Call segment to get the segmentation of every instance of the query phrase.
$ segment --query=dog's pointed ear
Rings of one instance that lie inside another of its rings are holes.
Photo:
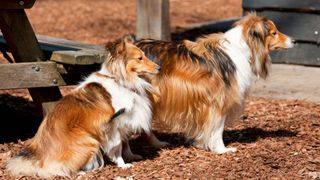
[[[264,36],[265,38],[263,24],[259,23],[261,22],[257,22],[253,24],[249,31],[249,34],[253,40],[264,41]]]
[[[125,52],[126,48],[126,44],[124,40],[125,39],[119,39],[113,42],[110,42],[106,44],[106,50],[109,51],[112,56],[116,57],[123,54]]]
[[[268,33],[268,31],[267,18],[263,17],[261,17],[261,20],[257,21],[255,21],[250,29],[249,34],[253,40],[255,40],[259,41],[264,42],[266,37],[267,37]]]
[[[134,37],[130,35],[127,35],[123,37],[124,42],[133,44],[135,41]]]

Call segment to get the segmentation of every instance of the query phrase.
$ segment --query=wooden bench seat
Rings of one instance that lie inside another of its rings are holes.
[[[36,35],[41,49],[44,53],[45,58],[49,61],[45,62],[21,63],[0,65],[0,82],[0,89],[13,89],[20,88],[43,87],[71,85],[77,84],[84,76],[99,68],[101,63],[103,62],[106,54],[105,48],[102,46],[89,44],[58,38],[40,35]],[[9,49],[4,38],[0,32],[0,50],[9,51]],[[37,71],[29,67],[37,67],[37,69],[46,69],[46,71]],[[45,72],[47,71],[51,71],[51,73]],[[37,81],[33,80],[37,79]],[[20,72],[18,73],[13,72]]]
[[[47,36],[41,35],[36,35],[38,41],[41,49],[44,53],[47,60],[51,60],[57,62],[66,64],[81,65],[89,65],[98,63],[98,64],[102,63],[105,57],[105,49],[103,46],[87,44],[79,42],[64,39],[60,38],[55,38]],[[9,49],[4,38],[0,32],[0,47],[2,50],[9,51]]]

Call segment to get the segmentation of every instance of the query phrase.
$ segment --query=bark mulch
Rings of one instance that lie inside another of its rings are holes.
[[[118,169],[110,162],[102,170],[88,173],[82,176],[73,177],[73,179],[320,179],[320,105],[301,101],[274,100],[250,97],[247,101],[247,106],[243,116],[232,124],[227,126],[224,135],[224,139],[227,145],[238,148],[238,152],[220,155],[189,146],[181,135],[168,133],[159,126],[155,125],[154,131],[160,139],[171,143],[170,147],[159,150],[149,147],[141,137],[132,140],[131,145],[134,152],[143,155],[145,159],[141,161],[133,162],[134,167],[130,169]],[[31,23],[37,33],[57,37],[97,44],[103,44],[127,34],[133,34],[135,30],[135,0],[128,0],[37,0],[33,8],[27,11]],[[9,177],[4,168],[6,160],[23,148],[26,141],[33,136],[41,121],[32,102],[27,90],[1,90],[0,95],[0,112],[1,116],[0,137],[0,179],[33,179],[29,177]],[[242,15],[241,1],[237,0],[170,0],[171,29],[173,33],[184,25],[238,16]],[[71,88],[62,88],[64,95]],[[0,56],[0,63],[6,63],[4,59]],[[59,176],[53,179],[64,179]]]
[[[102,170],[75,177],[73,179],[214,179],[218,178],[229,179],[249,178],[250,179],[319,179],[320,167],[320,105],[301,101],[271,100],[251,97],[247,101],[247,105],[243,116],[237,121],[227,127],[224,134],[224,139],[227,145],[238,148],[238,152],[219,155],[214,153],[194,148],[185,143],[184,138],[178,134],[171,134],[164,131],[156,126],[154,129],[160,139],[171,143],[170,147],[159,150],[154,149],[146,144],[143,138],[139,137],[131,141],[132,148],[135,153],[143,155],[145,159],[141,161],[133,162],[134,167],[130,169],[118,169],[113,163],[108,163]],[[2,103],[0,112],[5,108],[10,109],[15,108],[16,112],[3,121],[11,121],[16,126],[20,126],[20,122],[32,119],[37,119],[34,107],[29,101],[23,100],[25,105],[21,102],[15,107],[11,107],[10,95],[2,95],[1,100],[7,96],[6,103]],[[0,179],[16,179],[7,175],[4,168],[4,164],[7,159],[23,148],[26,139],[0,144]],[[32,179],[29,177],[18,177],[21,179]],[[18,99],[12,99],[14,104]],[[63,179],[60,176],[53,179]],[[28,135],[32,136],[32,132]]]

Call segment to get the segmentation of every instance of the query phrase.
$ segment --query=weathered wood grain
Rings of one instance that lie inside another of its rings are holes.
[[[39,42],[41,50],[44,52],[46,59],[49,59],[53,61],[62,63],[67,64],[89,65],[97,63],[100,64],[104,61],[106,55],[106,51],[104,46],[94,45],[90,44],[86,44],[81,42],[72,41],[60,38],[54,38],[46,36],[40,35],[36,35]],[[0,48],[5,51],[9,51],[6,42],[1,33],[0,34]]]
[[[57,70],[57,65],[53,62],[35,62],[33,63],[32,62],[28,63],[3,64],[0,65],[0,89],[18,89],[27,88],[46,87],[66,85],[60,74]]]
[[[170,34],[170,28],[169,5],[169,1],[167,0],[137,0],[137,12],[136,33],[137,39],[148,38],[163,40],[169,41],[171,39]]]
[[[33,101],[37,108],[39,113],[44,115],[42,116],[44,116],[48,113],[54,108],[57,103],[62,97],[58,86],[54,86],[56,87],[47,87],[29,88],[28,90],[33,100]]]
[[[100,63],[104,62],[105,56],[104,52],[99,51],[95,50],[82,50],[78,51],[56,51],[52,52],[52,54],[50,60],[61,63],[65,64],[78,65],[83,65],[102,64]]]
[[[44,59],[44,55],[40,49],[36,38],[33,30],[24,10],[0,10],[0,27],[7,44],[8,44],[10,51],[14,57],[16,62],[35,61],[40,61]]]
[[[274,10],[293,11],[299,11],[313,13],[319,13],[320,11],[320,4],[319,0],[243,0],[243,4],[242,6],[244,10],[255,10],[259,11],[264,10]]]
[[[174,41],[180,41],[186,39],[194,41],[199,37],[213,33],[219,33],[224,32],[231,29],[233,25],[239,18],[229,18],[231,19],[226,19],[218,21],[213,21],[195,24],[184,26],[181,27],[181,29],[184,29],[178,32],[172,33],[173,37],[172,35]]]
[[[99,64],[85,65],[76,65],[66,64],[62,64],[56,63],[60,66],[62,65],[63,67],[59,67],[58,70],[66,83],[69,85],[77,85],[93,72],[98,71],[101,67],[101,65]]]
[[[104,46],[89,44],[81,42],[73,41],[61,38],[57,38],[48,36],[40,35],[36,35],[37,39],[40,44],[41,48],[44,50],[52,50],[50,51],[59,50],[70,50],[91,49],[100,51],[104,51],[105,50]]]
[[[319,66],[320,66],[320,48],[319,46],[315,44],[303,43],[297,43],[294,48],[285,51],[275,52],[271,53],[272,62],[279,63],[296,64],[300,65]]]
[[[303,13],[285,12],[267,11],[263,11],[256,14],[267,17],[274,21],[274,22],[279,30],[284,33],[288,35],[293,37],[294,39],[303,41],[307,41],[311,43],[320,43],[320,15],[314,14]]]
[[[9,49],[13,56],[16,62],[27,62],[44,61],[45,57],[39,46],[38,42],[35,35],[31,25],[24,10],[22,9],[8,10],[0,9],[0,27]],[[58,87],[46,87],[45,90],[42,88],[28,88],[29,92],[35,104],[38,108],[40,112],[44,112],[45,115],[48,111],[47,110],[53,109],[55,102],[59,100],[62,96],[60,91]]]

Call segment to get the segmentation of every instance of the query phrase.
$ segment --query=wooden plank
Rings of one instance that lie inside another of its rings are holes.
[[[44,116],[53,109],[58,101],[59,100],[63,97],[62,96],[60,92],[59,87],[40,87],[38,88],[29,88],[28,90],[32,98],[34,103],[38,109],[39,114],[43,114],[43,116]]]
[[[149,38],[168,41],[171,39],[170,32],[170,28],[169,5],[169,0],[137,0],[137,14],[136,31],[136,35],[137,39],[148,38]]]
[[[280,31],[290,36],[299,41],[299,40],[303,41],[307,41],[311,43],[320,43],[320,15],[314,14],[301,13],[285,12],[267,11],[263,11],[256,14],[267,17],[274,21],[274,22]]]
[[[291,49],[284,51],[276,52],[272,52],[271,55],[272,61],[276,63],[283,63],[292,64],[305,65],[316,66],[320,66],[320,47],[315,44],[301,43],[297,43],[299,44],[295,44],[295,47]]]
[[[195,29],[199,30],[204,29],[209,29],[213,31],[214,32],[224,32],[232,28],[232,26],[236,21],[240,20],[241,17],[234,17],[232,18],[225,19],[214,21],[210,21],[198,23],[189,24],[181,26],[179,26],[179,29],[186,29],[188,30]]]
[[[10,51],[14,57],[16,62],[37,61],[44,60],[44,56],[42,52],[39,47],[39,45],[35,36],[33,30],[24,10],[0,10],[0,27],[4,37],[9,47]]]
[[[57,38],[41,35],[36,35],[36,38],[39,44],[42,51],[48,51],[67,50],[71,50],[75,51],[83,49],[95,50],[100,51],[105,51],[105,47],[100,45],[88,44],[80,42],[74,41],[69,40],[61,38]],[[0,41],[1,47],[6,44],[6,41],[1,32],[0,33]]]
[[[242,6],[244,10],[254,10],[258,11],[265,10],[275,10],[294,11],[299,11],[313,13],[319,13],[320,11],[320,5],[319,0],[243,0],[243,4]]]
[[[180,41],[186,39],[192,40],[192,41],[196,40],[196,38],[213,33],[225,32],[226,31],[232,28],[232,26],[236,21],[240,19],[241,18],[229,18],[231,19],[226,19],[219,21],[213,21],[202,23],[193,24],[185,26],[182,26],[180,30],[178,32],[172,33],[172,37],[174,41]]]
[[[59,64],[59,66],[63,66],[64,67],[59,67],[58,69],[64,80],[68,85],[78,85],[85,77],[89,76],[92,72],[96,72],[97,71],[101,68],[101,64],[83,65],[79,65]]]
[[[46,36],[40,35],[36,35],[39,42],[41,50],[44,52],[46,59],[49,59],[53,61],[68,64],[90,65],[97,63],[99,64],[103,62],[106,54],[106,51],[104,46],[89,44],[64,39],[60,38],[54,38]],[[5,51],[9,51],[5,40],[0,31],[0,48]]]
[[[0,3],[0,9],[27,9],[33,7],[33,6],[35,2],[35,0],[1,0]]]
[[[60,74],[57,70],[57,65],[53,62],[35,62],[33,63],[28,63],[4,64],[0,64],[0,89],[16,89],[27,88],[46,87],[66,85]]]
[[[40,61],[44,61],[45,59],[44,55],[40,48],[32,28],[24,10],[19,8],[18,10],[0,10],[0,27],[4,37],[14,58],[16,62],[25,62]],[[29,92],[32,98],[39,110],[39,112],[44,112],[45,115],[49,110],[53,109],[54,105],[62,96],[60,91],[58,87],[49,87],[44,88],[28,88]]]
[[[105,56],[104,52],[95,51],[91,50],[81,50],[79,51],[56,51],[52,52],[52,54],[50,60],[61,63],[65,64],[80,65],[85,65],[100,64],[104,62]]]
[[[48,36],[40,35],[36,35],[37,39],[40,44],[41,47],[50,46],[48,47],[54,48],[56,48],[52,50],[70,50],[91,49],[100,51],[104,51],[105,49],[105,47],[104,46],[89,44],[81,42],[74,41],[61,38],[56,38]]]

